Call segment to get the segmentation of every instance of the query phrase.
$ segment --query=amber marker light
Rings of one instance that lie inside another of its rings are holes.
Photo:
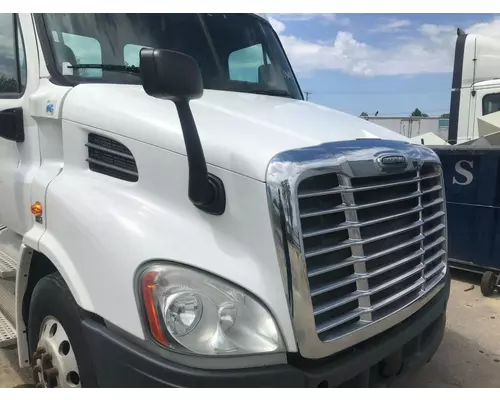
[[[154,338],[160,343],[164,345],[169,345],[162,330],[161,325],[154,298],[154,291],[157,285],[155,282],[157,272],[151,271],[144,275],[142,282],[142,289],[145,309],[151,333]]]
[[[31,205],[31,213],[36,216],[41,216],[42,214],[42,204],[38,201]]]

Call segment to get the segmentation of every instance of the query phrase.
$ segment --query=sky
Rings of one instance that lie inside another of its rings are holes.
[[[268,14],[268,18],[279,36],[291,62],[303,92],[310,92],[309,100],[356,115],[365,112],[373,116],[377,110],[379,116],[407,116],[416,108],[432,116],[438,116],[449,111],[451,81],[457,27],[469,33],[483,34],[500,39],[500,15],[496,14]]]

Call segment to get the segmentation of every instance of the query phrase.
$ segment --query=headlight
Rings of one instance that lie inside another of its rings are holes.
[[[175,350],[203,355],[233,355],[265,353],[284,351],[283,342],[274,319],[262,305],[241,289],[210,275],[187,268],[173,265],[153,265],[142,273],[140,277],[143,300],[148,323],[153,338],[162,345]]]

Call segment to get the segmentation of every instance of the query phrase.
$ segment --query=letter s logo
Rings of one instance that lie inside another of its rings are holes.
[[[456,172],[465,178],[465,182],[459,182],[455,177],[454,175],[453,180],[453,184],[464,185],[469,185],[473,180],[473,175],[469,170],[465,169],[462,165],[464,163],[468,164],[472,169],[473,165],[473,161],[461,160],[456,163],[455,168]]]

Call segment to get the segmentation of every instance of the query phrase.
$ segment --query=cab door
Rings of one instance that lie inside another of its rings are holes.
[[[35,91],[38,85],[38,58],[33,23],[30,15],[21,15],[10,13],[0,13],[0,225],[4,225],[20,234],[24,234],[29,228],[31,217],[29,213],[30,198],[29,193],[29,177],[39,163],[39,156],[37,130],[36,122],[29,116],[29,95]]]
[[[474,139],[479,137],[479,131],[478,118],[486,115],[500,111],[500,86],[488,86],[484,87],[474,88],[475,92],[474,101],[470,108],[471,109],[470,114],[471,121],[469,125],[469,130],[471,133],[470,138]]]

